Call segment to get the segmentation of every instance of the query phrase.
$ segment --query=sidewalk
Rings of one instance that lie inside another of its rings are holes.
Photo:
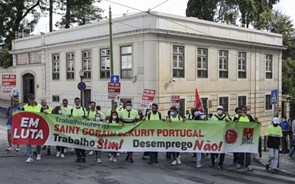
[[[290,174],[294,175],[295,173],[295,160],[289,158],[288,154],[280,154],[279,157],[279,172],[284,172],[282,173]],[[264,152],[263,150],[262,155],[262,156],[260,159],[258,155],[256,155],[254,156],[254,160],[259,163],[265,166],[267,164],[268,160],[268,152]]]

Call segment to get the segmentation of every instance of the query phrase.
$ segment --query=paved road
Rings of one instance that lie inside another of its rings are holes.
[[[5,132],[4,119],[0,118],[1,125],[0,126],[0,184],[60,184],[95,184],[99,183],[104,184],[155,184],[159,183],[164,184],[175,184],[179,183],[184,184],[223,184],[242,183],[250,184],[255,183],[260,184],[295,183],[295,175],[287,175],[282,173],[276,174],[267,173],[264,168],[253,161],[255,170],[253,172],[245,171],[244,169],[238,170],[231,164],[232,158],[231,154],[226,156],[226,160],[225,171],[218,170],[209,166],[209,159],[206,158],[205,167],[200,169],[196,168],[192,161],[191,154],[182,154],[182,164],[178,166],[170,166],[171,161],[166,161],[164,153],[160,153],[159,164],[153,165],[148,165],[146,160],[141,159],[141,153],[136,153],[134,158],[135,162],[132,164],[124,161],[125,156],[124,152],[118,159],[118,163],[113,163],[109,162],[106,153],[103,154],[103,163],[99,165],[96,164],[94,156],[87,156],[87,163],[75,163],[75,154],[67,154],[65,159],[57,158],[53,155],[49,156],[43,156],[41,161],[35,161],[29,164],[25,163],[25,147],[22,146],[20,152],[6,152],[5,149],[7,145]],[[51,150],[55,153],[55,148]]]

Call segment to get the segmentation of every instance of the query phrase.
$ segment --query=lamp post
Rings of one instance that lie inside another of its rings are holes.
[[[82,68],[79,72],[80,80],[81,84],[84,77],[84,70]],[[84,106],[83,94],[82,96],[83,90],[80,90],[80,94],[81,106],[84,107],[83,104]]]

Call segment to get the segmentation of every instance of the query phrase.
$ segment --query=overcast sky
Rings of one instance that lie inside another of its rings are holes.
[[[153,11],[157,11],[172,14],[178,15],[185,16],[185,12],[188,0],[102,0],[99,4],[100,7],[105,10],[103,16],[108,16],[109,5],[111,5],[113,17],[121,16],[125,13],[133,13],[140,12],[137,10],[146,11],[151,8]],[[295,0],[281,0],[274,8],[280,10],[285,14],[290,16],[293,21],[294,26],[295,24],[295,13],[294,9],[295,5]],[[38,22],[40,22],[36,28],[34,32],[48,32],[49,28],[48,24],[45,22],[48,22],[48,18],[43,18]],[[59,17],[55,16],[55,23]],[[119,4],[125,5],[123,6],[117,4]],[[158,4],[164,3],[161,5]],[[159,5],[158,7],[155,6]]]

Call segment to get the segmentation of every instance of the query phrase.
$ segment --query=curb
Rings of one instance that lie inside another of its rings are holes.
[[[258,163],[264,166],[265,168],[266,164],[266,160],[265,162],[262,158],[257,157],[259,156],[254,156],[253,159]],[[279,173],[283,173],[289,175],[293,177],[295,177],[295,173],[293,172],[288,171],[283,169],[279,169]]]

